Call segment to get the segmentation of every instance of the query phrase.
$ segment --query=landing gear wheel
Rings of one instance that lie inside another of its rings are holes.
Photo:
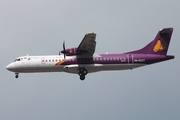
[[[79,74],[87,75],[88,71],[84,68],[80,68],[79,70]]]
[[[79,68],[79,75],[81,80],[84,80],[85,79],[85,75],[87,75],[88,71],[83,67],[81,68]]]
[[[85,79],[85,75],[80,75],[80,79],[83,80]]]
[[[84,70],[83,73],[85,75],[87,75],[88,71],[87,73],[87,70]]]
[[[20,76],[16,75],[15,74],[15,78],[18,78]]]
[[[19,77],[19,73],[15,73],[15,78],[18,78]]]

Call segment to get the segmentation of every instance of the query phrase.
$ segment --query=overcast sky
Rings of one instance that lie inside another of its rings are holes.
[[[178,0],[159,0],[153,1],[135,0],[137,1],[129,0],[93,0],[89,1],[81,0],[62,0],[0,0],[0,53],[1,57],[0,68],[1,77],[0,82],[0,120],[92,120],[176,120],[180,120],[180,90],[179,63],[180,59],[179,55],[180,9]],[[93,32],[97,34],[96,40],[97,42],[96,49],[96,53],[122,53],[141,48],[153,40],[159,29],[172,26],[174,29],[171,44],[170,43],[168,54],[175,55],[176,59],[132,70],[122,71],[113,71],[88,74],[85,81],[80,81],[78,75],[63,73],[36,73],[20,74],[19,78],[15,79],[14,73],[7,71],[4,67],[11,62],[17,57],[27,55],[56,55],[62,48],[63,41],[66,41],[66,47],[74,47],[78,46],[85,34],[89,32]]]

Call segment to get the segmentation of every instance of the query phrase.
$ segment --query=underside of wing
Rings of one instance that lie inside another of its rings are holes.
[[[96,34],[94,33],[89,33],[85,35],[83,39],[78,48],[78,51],[83,54],[80,55],[92,56],[93,55],[95,51],[96,43],[95,38],[96,40]]]

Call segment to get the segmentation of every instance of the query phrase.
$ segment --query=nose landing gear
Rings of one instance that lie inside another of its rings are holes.
[[[18,78],[19,77],[19,73],[15,73],[15,78]]]
[[[85,79],[85,75],[87,75],[88,71],[84,68],[79,68],[79,75],[81,80],[84,80]]]

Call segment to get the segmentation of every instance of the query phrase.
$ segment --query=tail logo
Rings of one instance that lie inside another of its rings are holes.
[[[154,47],[153,51],[156,52],[161,51],[166,49],[166,45],[165,41],[164,41],[160,39],[159,39]]]

